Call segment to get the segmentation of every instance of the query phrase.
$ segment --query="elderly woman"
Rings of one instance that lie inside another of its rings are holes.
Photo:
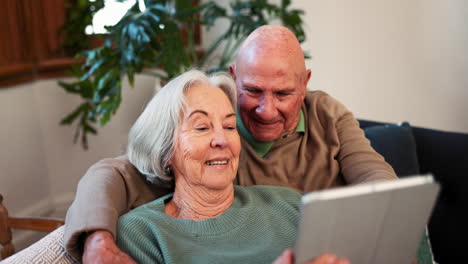
[[[235,97],[235,85],[229,77],[222,75],[208,77],[200,71],[192,70],[172,80],[153,98],[132,128],[129,135],[128,154],[130,162],[151,181],[160,184],[174,183],[174,192],[139,207],[118,219],[117,245],[139,263],[269,263],[278,258],[284,250],[291,247],[294,243],[301,195],[293,190],[281,187],[263,186],[242,187],[233,185],[233,181],[236,176],[241,148],[239,135],[236,130]],[[287,263],[291,261],[291,251],[286,251],[277,261]],[[339,263],[346,263],[335,259]]]

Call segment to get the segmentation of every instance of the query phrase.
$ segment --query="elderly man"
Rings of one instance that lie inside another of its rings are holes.
[[[358,183],[396,178],[394,171],[371,147],[352,114],[341,104],[322,91],[307,92],[306,87],[312,72],[306,68],[301,47],[293,33],[286,28],[279,26],[263,26],[254,31],[245,41],[239,51],[235,63],[230,66],[230,72],[236,83],[238,94],[237,126],[242,137],[242,150],[236,183],[245,186],[258,184],[284,186],[305,192]],[[129,163],[126,156],[102,160],[90,168],[79,184],[76,198],[67,214],[65,239],[68,252],[76,256],[81,255],[84,249],[83,259],[113,263],[130,260],[114,244],[116,222],[119,216],[132,209],[171,191],[171,187],[145,182],[144,177]]]

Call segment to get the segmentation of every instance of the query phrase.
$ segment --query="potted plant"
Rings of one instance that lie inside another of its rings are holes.
[[[126,76],[133,87],[135,74],[139,73],[152,74],[164,79],[170,79],[192,66],[206,68],[210,71],[226,70],[242,41],[256,28],[274,21],[278,21],[292,30],[301,42],[305,40],[301,16],[304,11],[290,8],[290,0],[282,0],[280,4],[273,4],[266,0],[233,0],[227,9],[219,5],[214,1],[205,1],[200,4],[196,1],[184,0],[143,0],[146,8],[142,11],[137,2],[116,25],[107,28],[109,33],[104,36],[104,44],[97,48],[79,53],[78,57],[85,57],[85,63],[72,66],[70,73],[78,80],[71,82],[58,82],[68,92],[79,95],[83,102],[60,122],[64,125],[70,125],[76,121],[77,125],[74,138],[75,142],[80,138],[83,147],[87,149],[87,134],[97,134],[96,125],[104,126],[117,111],[122,99],[122,79]],[[201,51],[195,46],[194,38],[197,27],[212,28],[219,19],[229,20],[229,26],[205,51]],[[216,65],[208,67],[207,62],[220,47],[222,47],[221,57]],[[144,69],[162,68],[164,75]],[[102,7],[103,0],[95,0],[89,4]]]

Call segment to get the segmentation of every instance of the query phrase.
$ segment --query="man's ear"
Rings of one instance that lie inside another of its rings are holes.
[[[306,71],[306,76],[305,76],[306,78],[304,80],[304,86],[307,87],[307,85],[311,77],[311,71],[312,70],[308,69]]]
[[[235,64],[230,64],[229,67],[229,71],[231,76],[234,81],[236,80],[235,69]]]

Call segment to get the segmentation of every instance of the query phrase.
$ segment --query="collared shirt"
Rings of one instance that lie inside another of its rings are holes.
[[[240,135],[244,138],[255,151],[259,156],[264,157],[269,151],[273,145],[275,141],[267,142],[262,142],[255,139],[247,129],[244,125],[240,116],[237,112],[236,114],[237,122],[237,126],[239,130]],[[301,108],[300,114],[300,118],[297,126],[294,132],[305,132],[305,120],[303,112]],[[289,135],[285,136],[286,137]]]

